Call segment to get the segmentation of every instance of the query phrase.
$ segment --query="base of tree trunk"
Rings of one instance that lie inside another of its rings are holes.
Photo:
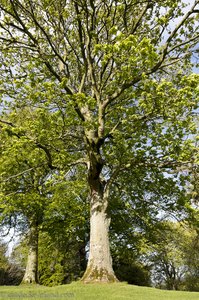
[[[21,284],[39,284],[37,280],[33,280],[32,278],[27,278],[26,276],[26,278],[22,280]]]
[[[118,280],[115,275],[114,272],[110,271],[106,270],[108,269],[98,267],[96,266],[91,265],[89,266],[88,266],[81,280],[84,283],[111,283],[118,282]]]
[[[27,260],[25,273],[23,278],[22,280],[22,284],[38,284],[38,237],[39,239],[38,227],[37,223],[35,220],[35,218],[33,218],[33,220],[30,224],[28,240],[28,246],[29,248]]]

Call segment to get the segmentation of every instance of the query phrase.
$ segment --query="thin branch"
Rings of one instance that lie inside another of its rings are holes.
[[[14,127],[16,127],[13,123],[0,119],[0,122],[7,125]]]
[[[35,17],[34,13],[34,9],[32,7],[32,3],[33,2],[29,1],[31,8],[31,12],[30,12],[26,10],[26,11],[31,17],[36,26],[39,28],[46,38],[46,39],[55,55],[55,56],[59,58],[59,59],[62,63],[62,64],[67,66],[67,64],[66,64],[64,59],[62,57],[56,50],[50,38],[48,33],[45,31],[44,27],[42,27]]]
[[[74,166],[80,164],[82,164],[88,166],[89,161],[87,160],[89,159],[85,159],[84,158],[77,160],[66,165],[69,167]]]
[[[184,24],[189,17],[194,13],[195,13],[195,9],[194,11],[195,6],[199,3],[199,1],[195,1],[195,2],[191,9],[186,13],[182,19],[176,26],[167,39],[166,43],[164,45],[161,57],[159,61],[151,70],[150,74],[155,72],[161,65],[164,61],[167,55],[170,51],[168,51],[170,44],[173,39],[176,35],[179,30]]]
[[[150,168],[148,167],[154,168],[152,167],[159,168],[168,169],[181,166],[188,166],[190,163],[190,161],[183,162],[179,162],[175,160],[168,160],[162,161],[155,163],[157,162],[147,161],[140,161],[136,162],[135,160],[132,160],[132,162],[130,162],[125,165],[121,167],[121,171],[129,169],[133,167],[134,166],[141,167],[145,167]]]
[[[188,44],[193,41],[195,41],[199,38],[199,34],[198,34],[194,36],[190,39],[186,41],[180,43],[174,46],[168,50],[168,54],[169,53],[182,46],[184,46]]]
[[[45,153],[47,157],[48,161],[48,167],[52,170],[57,169],[57,167],[53,166],[52,163],[52,157],[50,151],[47,147],[43,145],[38,142],[35,142],[35,145],[39,148],[43,150],[44,150]]]
[[[24,171],[17,174],[11,176],[3,180],[1,180],[1,182],[5,182],[9,181],[9,180],[20,176],[35,169],[35,167],[31,167],[33,168],[30,168]]]
[[[144,8],[142,10],[139,16],[138,17],[138,18],[135,23],[131,31],[131,34],[134,34],[136,31],[141,22],[143,17],[147,11],[150,6],[150,1],[148,1],[148,2]]]
[[[104,138],[104,140],[108,138],[114,137],[113,136],[113,134],[115,131],[119,126],[119,124],[120,126],[122,122],[120,121],[117,122],[117,123],[111,130]]]

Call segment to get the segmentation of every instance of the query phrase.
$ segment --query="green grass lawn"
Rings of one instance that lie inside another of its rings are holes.
[[[41,300],[45,299],[50,300],[69,300],[67,299],[76,300],[117,300],[122,299],[126,300],[130,299],[135,300],[199,300],[199,293],[193,292],[167,291],[151,288],[134,286],[123,283],[107,284],[92,284],[72,283],[72,284],[54,287],[30,286],[24,286],[12,287],[0,286],[0,300],[4,300],[8,299],[13,300],[30,300],[32,299],[37,300]]]

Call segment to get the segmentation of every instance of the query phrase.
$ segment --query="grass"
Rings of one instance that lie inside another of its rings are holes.
[[[199,293],[195,292],[167,291],[152,288],[129,285],[125,283],[105,284],[83,284],[78,282],[67,285],[59,286],[55,287],[31,286],[26,285],[15,287],[0,286],[0,300],[44,300],[44,299],[51,300],[92,300],[159,300],[199,300]]]

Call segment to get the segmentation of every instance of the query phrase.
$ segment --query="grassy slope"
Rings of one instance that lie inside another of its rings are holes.
[[[18,300],[16,299],[25,300],[31,300],[29,299],[40,300],[44,299],[51,300],[65,300],[69,299],[74,300],[118,300],[122,299],[126,300],[130,299],[135,300],[199,300],[199,293],[187,292],[164,291],[152,288],[132,286],[124,283],[108,284],[94,284],[86,285],[79,283],[71,283],[73,284],[55,287],[51,288],[39,286],[32,287],[28,286],[11,287],[1,286],[0,289],[0,300]]]

